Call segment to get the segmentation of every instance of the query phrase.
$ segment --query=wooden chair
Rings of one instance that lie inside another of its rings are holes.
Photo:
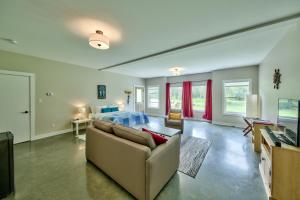
[[[252,131],[253,131],[253,126],[252,125],[246,117],[243,117],[243,119],[247,125],[246,129],[245,127],[243,131],[244,132],[244,136],[245,136]]]

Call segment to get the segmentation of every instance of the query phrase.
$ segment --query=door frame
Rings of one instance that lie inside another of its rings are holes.
[[[144,109],[143,109],[145,113],[145,105],[146,103],[145,94],[146,90],[145,92],[145,86],[143,85],[134,85],[134,111],[136,111],[136,100],[135,102],[136,98],[136,88],[143,88],[144,90],[143,101],[144,99],[144,106],[143,107]]]
[[[35,135],[36,137],[35,126],[35,74],[31,73],[21,72],[4,70],[0,70],[0,74],[10,75],[17,76],[24,76],[29,78],[29,89],[30,103],[29,107],[30,117],[30,141],[34,140]]]

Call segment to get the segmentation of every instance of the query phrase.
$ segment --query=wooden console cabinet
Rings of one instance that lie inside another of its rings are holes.
[[[259,168],[269,200],[300,200],[300,148],[295,147],[288,145],[282,143],[282,147],[277,147],[273,142],[266,131],[267,130],[261,129],[260,132],[261,147],[261,152]],[[275,131],[273,133],[277,134],[281,132]]]

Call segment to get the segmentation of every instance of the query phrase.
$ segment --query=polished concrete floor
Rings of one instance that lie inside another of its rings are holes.
[[[72,133],[69,133],[58,136],[31,142],[15,145],[15,169],[16,193],[5,199],[10,200],[14,199],[25,200],[83,200],[87,199],[96,200],[133,199],[133,197],[102,172],[89,163],[85,162],[85,143],[75,138]],[[168,199],[172,200],[181,199],[187,200],[191,199],[204,200],[263,200],[267,199],[258,169],[258,157],[252,150],[250,138],[242,136],[241,129],[230,127],[212,125],[204,122],[190,121],[186,121],[184,134],[196,137],[209,139],[212,144],[202,165],[195,179],[178,172],[174,176],[164,188],[157,197],[158,200]],[[161,118],[151,118],[151,123],[158,124],[163,123]]]

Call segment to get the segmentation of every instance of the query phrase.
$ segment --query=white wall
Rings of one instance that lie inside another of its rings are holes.
[[[258,66],[251,66],[247,67],[237,68],[228,69],[213,71],[212,76],[212,94],[213,114],[213,118],[212,122],[216,124],[221,124],[233,126],[242,127],[245,125],[241,116],[233,115],[224,115],[223,112],[223,81],[226,80],[251,80],[251,86],[252,94],[257,94],[258,92]]]
[[[173,83],[187,81],[205,81],[212,78],[212,73],[210,72],[206,73],[202,73],[186,75],[181,76],[177,76],[167,77],[167,81],[170,83]]]
[[[159,85],[161,89],[160,90],[160,109],[150,109],[146,107],[146,112],[151,115],[156,115],[163,116],[165,113],[165,100],[166,96],[165,91],[165,86],[166,82],[172,83],[176,83],[186,81],[205,81],[212,78],[213,86],[213,92],[212,96],[213,100],[213,123],[217,124],[221,124],[240,127],[244,126],[244,124],[241,116],[227,115],[223,115],[223,105],[222,94],[223,86],[222,84],[224,80],[231,80],[250,79],[252,88],[251,88],[253,95],[258,93],[258,66],[250,66],[248,67],[235,68],[229,69],[219,70],[207,73],[195,74],[190,75],[178,76],[159,78],[152,78],[145,81],[146,86],[153,85]],[[202,112],[195,112],[195,119],[202,119]]]
[[[39,135],[51,132],[58,132],[70,129],[71,127],[70,122],[76,112],[76,105],[85,105],[87,106],[97,104],[101,105],[110,104],[115,104],[120,101],[124,103],[126,102],[126,95],[124,94],[124,90],[129,89],[133,90],[134,85],[144,85],[144,80],[140,78],[132,77],[109,72],[105,72],[94,69],[49,60],[45,59],[8,52],[4,51],[0,51],[0,70],[4,70],[25,72],[34,73],[36,76],[36,134]],[[101,100],[97,99],[97,84],[106,84],[107,96],[105,100]],[[128,107],[129,110],[133,110],[133,95],[131,95],[131,101]],[[45,93],[50,91],[53,92],[54,96],[48,97]]]
[[[166,91],[165,91],[167,81],[168,82],[172,84],[173,83],[181,83],[184,81],[205,81],[211,78],[211,73],[203,73],[199,74],[195,74],[179,76],[166,77],[150,78],[145,80],[146,87],[150,86],[154,86],[156,85],[160,87],[160,105],[159,109],[149,108],[148,109],[147,102],[147,93],[146,94],[146,113],[150,115],[157,116],[163,116],[165,115],[165,111]],[[203,112],[195,112],[194,114],[196,119],[201,119],[202,113]],[[146,93],[147,91],[147,89],[146,89]]]
[[[147,79],[145,80],[146,88],[146,109],[145,109],[147,114],[154,116],[164,116],[165,114],[165,106],[166,94],[165,90],[167,81],[167,78],[165,77],[160,77],[158,78],[153,78]],[[159,108],[148,108],[148,99],[147,95],[148,87],[151,86],[159,86],[160,88],[159,93],[160,91],[160,99]]]
[[[192,81],[196,82],[207,81],[207,80],[212,78],[212,73],[208,72],[210,73],[205,73],[193,74],[189,75],[177,76],[167,77],[167,82],[172,83],[182,83],[184,81]],[[196,119],[201,120],[202,118],[203,112],[199,111],[194,111],[194,119]]]
[[[259,91],[261,98],[261,112],[262,118],[272,120],[270,121],[277,122],[278,104],[278,98],[283,98],[300,99],[300,24],[296,24],[282,39],[272,50],[267,56],[261,64],[259,68]],[[273,76],[275,68],[279,68],[282,75],[281,83],[278,90],[273,89]]]

